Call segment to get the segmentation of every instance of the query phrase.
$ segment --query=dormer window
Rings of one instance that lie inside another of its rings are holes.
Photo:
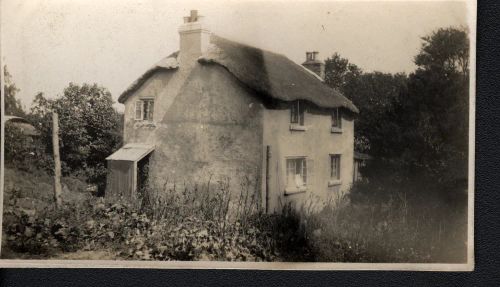
[[[141,99],[136,101],[135,112],[135,120],[140,120],[153,122],[154,105],[154,100],[152,99]]]
[[[339,108],[334,108],[331,115],[331,131],[334,132],[341,132],[342,130],[342,119],[341,112]]]
[[[293,124],[303,126],[304,124],[304,106],[302,102],[298,100],[292,103],[291,112],[291,121],[290,119],[291,124]]]

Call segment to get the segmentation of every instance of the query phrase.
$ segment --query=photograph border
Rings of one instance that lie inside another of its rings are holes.
[[[0,259],[0,268],[123,268],[146,269],[195,269],[258,270],[333,271],[337,270],[342,271],[372,271],[376,270],[397,271],[443,271],[447,272],[464,271],[474,271],[475,262],[474,251],[474,213],[475,173],[476,95],[476,51],[477,29],[477,0],[402,0],[412,2],[465,2],[467,7],[467,15],[470,43],[469,114],[468,189],[467,250],[467,263],[353,263],[299,262],[240,262],[218,261],[149,261],[127,260],[91,260],[17,259]],[[3,219],[4,162],[4,155],[3,151],[4,145],[4,97],[1,96],[1,129],[0,190],[0,223]],[[0,43],[4,43],[2,28],[0,21]],[[391,0],[380,0],[368,2],[402,2]],[[4,77],[1,77],[1,90],[3,95],[4,83]],[[3,55],[0,59],[0,66],[4,66]],[[338,1],[342,2],[346,0],[328,0],[333,2]],[[366,2],[366,0],[354,0],[358,2]],[[2,48],[0,44],[0,55],[2,55]],[[0,243],[2,235],[0,231]]]

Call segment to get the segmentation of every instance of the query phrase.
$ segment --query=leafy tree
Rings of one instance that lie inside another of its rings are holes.
[[[367,126],[363,127],[360,123],[356,128],[361,130],[356,133],[363,133],[368,137],[371,149],[370,153],[377,158],[365,172],[366,177],[371,178],[370,183],[374,186],[389,186],[387,182],[377,184],[377,180],[388,177],[401,183],[394,190],[399,191],[404,184],[406,190],[412,190],[417,194],[434,193],[449,198],[455,198],[467,188],[468,130],[469,104],[468,36],[465,31],[453,28],[442,28],[423,38],[421,50],[415,58],[417,69],[406,78],[404,85],[395,96],[382,114],[371,116],[369,110],[359,116],[366,120]],[[387,192],[385,188],[373,189]],[[387,174],[381,174],[385,171],[391,171]],[[457,202],[453,200],[445,202]]]
[[[342,90],[346,86],[351,82],[355,81],[362,73],[362,71],[359,67],[354,64],[350,63],[348,59],[341,57],[339,53],[333,53],[332,57],[325,59],[325,83],[331,87]]]
[[[405,133],[405,142],[412,143],[412,152],[408,158],[415,164],[426,168],[439,180],[444,182],[457,181],[465,182],[467,174],[469,99],[469,39],[466,31],[454,28],[441,28],[430,35],[422,38],[423,42],[420,53],[414,59],[418,67],[416,71],[410,75],[408,82],[408,93],[401,101],[401,113],[406,115],[403,119],[410,132]]]
[[[16,95],[20,90],[16,87],[15,83],[13,83],[11,74],[7,71],[7,66],[4,66],[3,77],[4,75],[4,93],[5,115],[11,115],[23,117],[27,115],[26,114],[19,99],[16,99]]]
[[[53,99],[46,99],[42,93],[37,94],[32,105],[31,114],[32,119],[42,131],[48,153],[51,149],[51,135],[52,125],[51,112],[55,110],[59,115],[61,159],[63,163],[63,172],[84,172],[88,177],[90,182],[97,183],[103,188],[106,174],[105,159],[115,148],[121,144],[120,116],[112,106],[113,102],[110,92],[106,89],[95,84],[91,85],[87,84],[79,85],[71,83],[64,90],[63,96]]]
[[[380,138],[386,135],[385,130],[396,133],[397,124],[391,121],[389,113],[393,108],[394,102],[398,99],[400,92],[406,88],[407,75],[403,74],[391,74],[378,72],[364,73],[357,65],[350,63],[348,59],[341,57],[337,52],[325,61],[325,82],[330,86],[340,91],[357,106],[360,112],[355,122],[355,149],[362,152],[377,153],[387,153],[388,146],[386,143],[387,138]]]

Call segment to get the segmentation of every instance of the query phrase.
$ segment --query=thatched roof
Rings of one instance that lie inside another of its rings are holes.
[[[338,91],[330,88],[319,80],[316,75],[308,71],[302,66],[295,63],[282,55],[235,42],[213,35],[210,42],[216,46],[198,60],[203,63],[216,63],[223,66],[237,78],[252,89],[264,95],[277,99],[285,101],[306,100],[325,108],[343,107],[357,113],[358,109],[346,98]]]
[[[178,52],[176,52],[162,59],[150,68],[140,77],[136,80],[119,96],[118,101],[120,103],[124,103],[128,97],[144,83],[151,76],[158,70],[165,70],[176,69],[179,65],[177,59]]]
[[[317,75],[302,66],[295,63],[282,55],[228,40],[212,34],[211,39],[212,46],[197,60],[203,64],[217,64],[224,67],[241,82],[246,86],[264,96],[283,101],[305,100],[313,103],[320,107],[329,108],[334,108],[338,107],[345,108],[358,114],[358,110],[353,103],[343,96],[340,92],[325,85]],[[120,96],[119,102],[123,103],[128,96],[143,83],[153,73],[161,67],[157,64],[142,76],[128,89]]]

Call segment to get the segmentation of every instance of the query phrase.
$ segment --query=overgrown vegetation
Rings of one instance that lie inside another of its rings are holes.
[[[52,151],[52,112],[57,112],[59,116],[60,136],[60,150],[63,174],[68,175],[82,174],[86,176],[88,182],[97,185],[101,193],[103,192],[106,178],[105,158],[121,145],[122,117],[113,107],[113,100],[110,93],[107,89],[96,84],[88,84],[78,85],[71,82],[64,90],[62,95],[54,98],[46,98],[43,93],[38,93],[33,101],[29,113],[25,112],[20,102],[15,96],[19,92],[5,66],[4,68],[6,103],[5,110],[6,114],[19,116],[30,122],[39,132],[39,136],[31,136],[23,135],[19,129],[7,123],[5,133],[6,140],[5,151],[6,164],[23,168],[26,170],[35,168],[52,172],[53,168]]]
[[[51,177],[41,174],[29,181],[22,177],[32,176],[17,170],[8,170],[8,178],[15,175],[23,182],[22,191],[17,184],[8,184],[6,191],[7,198],[4,214],[3,256],[18,258],[59,258],[68,254],[106,251],[111,258],[142,260],[215,260],[238,261],[303,261],[346,262],[461,262],[464,255],[464,234],[460,228],[465,228],[464,222],[456,221],[461,217],[454,214],[432,214],[411,208],[403,195],[381,204],[369,200],[355,203],[347,196],[327,206],[319,213],[293,209],[289,206],[284,206],[280,214],[264,214],[260,209],[258,202],[252,198],[252,188],[238,187],[241,195],[231,198],[231,190],[227,182],[222,182],[180,187],[172,186],[165,190],[145,191],[150,194],[132,204],[120,201],[107,203],[101,198],[94,197],[85,192],[85,184],[77,179],[65,178],[63,184],[81,188],[63,194],[65,203],[62,209],[54,209],[51,196]],[[358,185],[353,194],[369,189],[369,185]],[[30,198],[30,207],[20,208],[20,202]],[[443,210],[435,207],[434,212]]]

